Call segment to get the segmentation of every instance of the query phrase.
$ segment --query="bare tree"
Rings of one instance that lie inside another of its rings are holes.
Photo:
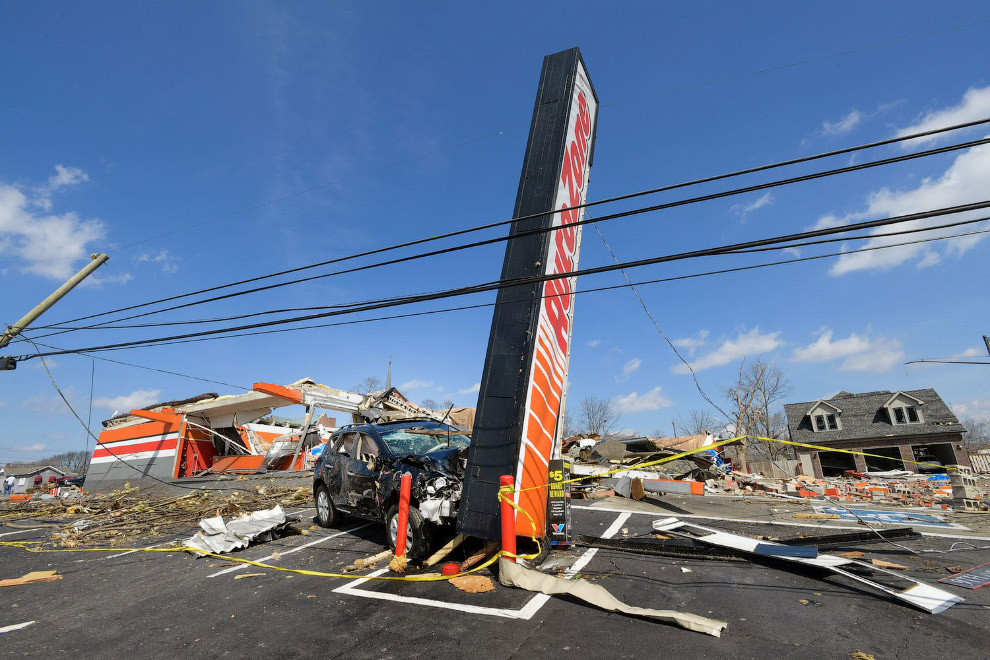
[[[570,437],[579,433],[577,426],[569,412],[565,412],[563,416],[562,431],[563,438]]]
[[[716,434],[725,426],[726,422],[720,419],[713,413],[706,409],[693,409],[677,419],[676,423],[676,427],[680,433],[684,433],[688,435],[700,435],[707,431]]]
[[[984,449],[990,448],[990,423],[986,420],[977,420],[973,418],[960,420],[960,422],[967,430],[964,436],[963,443],[968,451],[973,452]]]
[[[440,410],[440,405],[435,400],[431,399],[425,399],[420,402],[420,406],[429,410],[433,411]]]
[[[620,415],[610,400],[592,395],[583,399],[580,404],[579,425],[586,434],[606,437],[618,422]]]
[[[442,410],[446,411],[446,410],[450,409],[455,406],[454,402],[448,396],[440,405]]]
[[[369,376],[356,384],[355,384],[353,388],[355,392],[366,393],[370,393],[377,392],[383,389],[383,382],[378,376]]]
[[[730,403],[736,436],[752,436],[743,439],[737,453],[742,471],[747,470],[747,446],[754,446],[773,461],[793,457],[793,451],[789,446],[770,441],[753,439],[757,437],[774,438],[783,438],[787,432],[786,418],[777,406],[792,390],[781,369],[774,364],[765,362],[760,358],[747,366],[745,358],[740,362],[736,384],[725,389],[724,394]]]

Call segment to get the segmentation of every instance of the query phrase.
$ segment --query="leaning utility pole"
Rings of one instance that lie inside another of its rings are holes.
[[[70,291],[109,259],[108,254],[91,254],[92,261],[85,266],[78,272],[35,307],[0,335],[0,349],[6,347],[20,332],[26,328]],[[12,358],[0,358],[0,370],[13,370],[17,365]]]

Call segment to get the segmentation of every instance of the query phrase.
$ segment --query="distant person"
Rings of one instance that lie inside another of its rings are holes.
[[[15,481],[14,477],[11,475],[6,478],[3,483],[4,487],[4,494],[8,496],[11,494]]]

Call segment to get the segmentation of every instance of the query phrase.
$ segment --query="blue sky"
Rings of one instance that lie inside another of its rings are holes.
[[[0,287],[6,324],[14,321],[99,250],[110,253],[110,262],[42,319],[51,322],[509,217],[511,213],[543,55],[579,45],[602,103],[589,200],[895,136],[906,130],[990,116],[990,81],[984,64],[990,17],[983,3],[839,2],[814,7],[784,2],[742,7],[727,3],[505,3],[480,7],[464,3],[173,3],[164,5],[14,3],[0,10],[0,163]],[[791,400],[810,400],[836,392],[935,387],[961,416],[990,417],[990,377],[983,366],[903,366],[910,359],[984,353],[989,242],[978,237],[643,287],[639,290],[664,330],[694,363],[703,386],[713,395],[731,381],[742,356],[776,361],[794,387]],[[409,319],[109,353],[105,357],[248,387],[255,381],[287,383],[305,376],[345,389],[384,370],[392,355],[394,380],[410,397],[475,405],[491,317],[490,308]],[[986,147],[601,224],[621,261],[984,199],[990,182],[990,150]],[[620,427],[650,433],[704,403],[632,293],[623,291],[578,295],[568,401],[594,394],[610,398],[623,410]],[[497,245],[385,269],[336,277],[142,319],[182,320],[412,293],[497,279],[504,249]],[[37,359],[0,375],[0,462],[84,447],[84,432],[56,397]],[[93,426],[115,410],[210,391],[234,393],[232,388],[101,361],[95,362]],[[53,376],[86,416],[92,361],[84,356],[50,359]],[[701,259],[629,271],[634,282],[770,260],[775,254]],[[170,334],[169,329],[78,331],[48,341],[71,348]],[[595,230],[587,230],[580,255],[584,268],[611,260]],[[666,201],[736,185],[713,184],[647,199]],[[623,281],[618,273],[581,279],[578,291]],[[884,147],[856,159],[895,156],[923,145]],[[849,164],[848,156],[787,171],[801,173]],[[642,205],[639,200],[606,208],[610,212]],[[462,300],[466,304],[492,302],[488,294]],[[738,184],[767,181],[775,175],[756,175]],[[986,127],[950,139],[982,137]],[[22,342],[9,352],[31,352]]]

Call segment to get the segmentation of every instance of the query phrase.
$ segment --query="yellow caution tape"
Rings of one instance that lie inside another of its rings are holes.
[[[537,545],[537,552],[530,555],[520,555],[502,550],[500,553],[508,557],[528,559],[533,559],[539,556],[542,551],[542,546],[535,534],[536,525],[535,521],[531,515],[514,501],[512,495],[516,492],[512,486],[500,486],[498,493],[498,500],[507,502],[512,508],[526,516],[530,520],[532,533],[531,538]]]
[[[376,580],[422,582],[450,580],[450,578],[465,576],[491,566],[504,553],[500,551],[491,558],[474,568],[449,576],[435,575],[413,576],[377,576],[350,574],[342,574],[283,567],[232,556],[206,552],[189,546],[178,546],[163,548],[86,548],[40,549],[27,546],[41,543],[37,541],[10,541],[0,543],[1,547],[16,547],[32,553],[67,553],[90,552],[155,552],[164,553],[187,552],[277,571],[287,572],[317,577],[352,579],[371,579]]]

